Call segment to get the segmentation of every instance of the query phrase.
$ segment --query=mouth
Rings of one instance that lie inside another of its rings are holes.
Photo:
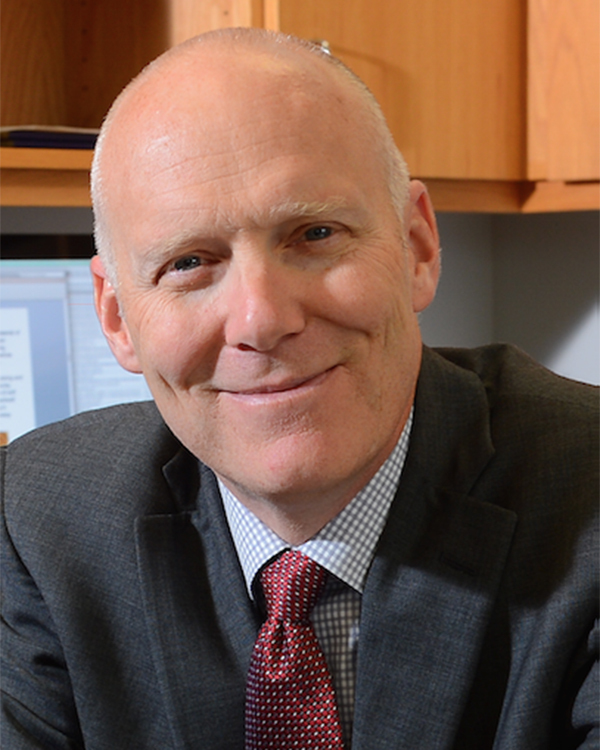
[[[263,384],[243,389],[222,389],[222,393],[239,397],[275,397],[279,395],[291,394],[315,387],[321,384],[335,368],[335,366],[326,370],[313,375],[286,380],[278,383],[270,384]]]

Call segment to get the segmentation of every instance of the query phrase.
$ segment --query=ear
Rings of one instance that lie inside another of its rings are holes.
[[[131,372],[138,373],[142,372],[137,356],[135,352],[127,325],[121,313],[116,291],[109,279],[103,264],[99,256],[95,255],[92,259],[90,266],[93,279],[95,307],[103,332],[116,359],[123,368]]]
[[[409,262],[412,262],[413,288],[413,310],[418,313],[425,309],[432,301],[435,295],[440,273],[440,255],[439,238],[434,210],[425,185],[417,180],[412,180],[409,187],[409,197],[406,208],[405,221],[406,234],[409,248]]]

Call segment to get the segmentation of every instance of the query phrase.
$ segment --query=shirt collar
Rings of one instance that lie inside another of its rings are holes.
[[[358,592],[362,593],[368,570],[375,551],[375,547],[383,529],[396,491],[407,452],[413,417],[412,410],[398,442],[389,457],[371,480],[350,502],[341,512],[332,519],[313,537],[297,548],[309,556]],[[261,521],[236,498],[219,479],[219,485],[229,526],[244,575],[249,595],[253,597],[252,584],[256,574],[267,562],[290,546]]]

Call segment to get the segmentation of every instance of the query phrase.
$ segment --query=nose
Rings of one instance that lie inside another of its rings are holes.
[[[306,323],[305,312],[300,298],[302,284],[293,269],[286,268],[276,259],[262,259],[258,260],[254,257],[242,263],[233,263],[228,275],[227,290],[225,297],[225,338],[227,345],[241,349],[268,352],[273,350],[282,340],[303,330]]]

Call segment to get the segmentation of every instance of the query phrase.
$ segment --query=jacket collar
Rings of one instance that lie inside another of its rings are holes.
[[[238,748],[243,746],[245,685],[250,656],[258,629],[255,611],[247,596],[242,575],[225,519],[214,475],[182,448],[166,467],[164,473],[173,493],[176,509],[171,514],[149,515],[138,517],[135,530],[139,577],[152,652],[157,674],[157,687],[163,694],[171,726],[174,748],[209,747]]]

